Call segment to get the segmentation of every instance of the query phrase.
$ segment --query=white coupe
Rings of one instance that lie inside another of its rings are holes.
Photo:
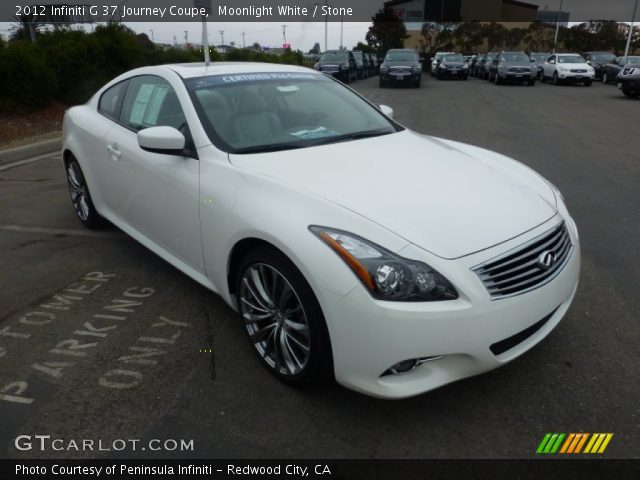
[[[278,378],[296,384],[318,383],[334,377],[343,386],[381,398],[408,397],[503,365],[533,347],[559,323],[574,299],[580,271],[580,249],[577,229],[556,187],[527,167],[500,154],[469,145],[418,134],[393,121],[391,108],[374,105],[336,80],[307,68],[251,63],[215,63],[146,67],[123,74],[99,90],[87,104],[69,109],[64,118],[63,159],[75,213],[87,227],[96,227],[104,217],[186,274],[219,295],[239,314],[240,322],[261,362]]]

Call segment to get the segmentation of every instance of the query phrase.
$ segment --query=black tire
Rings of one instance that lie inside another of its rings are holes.
[[[494,77],[494,81],[495,85],[499,85],[498,86],[502,84],[502,82],[498,74],[496,73]]]
[[[554,72],[552,79],[552,81],[553,85],[557,86],[561,83],[560,82],[557,72]]]
[[[546,83],[547,79],[547,77],[543,74],[545,73],[543,73],[540,79],[540,80],[542,83]]]
[[[592,80],[585,80],[584,82],[584,86],[586,87],[590,87],[592,84]]]
[[[259,352],[258,343],[263,344],[263,349],[267,347],[272,335],[259,342],[253,342],[247,325],[256,325],[260,322],[248,322],[242,317],[247,335],[262,364],[275,376],[284,382],[294,386],[306,386],[324,383],[333,378],[333,367],[330,337],[320,305],[310,286],[298,268],[280,251],[272,247],[264,245],[255,248],[246,254],[240,263],[236,278],[236,293],[238,300],[238,308],[242,316],[241,303],[243,277],[250,268],[266,268],[271,272],[275,271],[285,279],[291,289],[287,297],[295,303],[298,300],[303,309],[296,315],[302,315],[305,323],[299,318],[294,323],[307,326],[308,339],[302,340],[310,346],[302,368],[296,373],[284,373],[281,369],[288,369],[286,365],[278,366],[278,363],[271,364],[264,353]],[[287,336],[292,332],[299,333],[300,329],[292,329],[283,323],[281,327],[273,328],[273,335]],[[279,302],[283,309],[286,305],[280,297]],[[298,348],[298,354],[304,357],[303,351]],[[281,293],[286,285],[283,282]],[[277,292],[277,288],[273,291],[274,297]],[[274,357],[278,356],[274,349]],[[274,341],[274,347],[279,343]]]
[[[611,82],[609,82],[608,74],[606,71],[603,73],[602,82],[603,84],[607,84]]]
[[[629,98],[640,98],[640,92],[635,92],[628,89],[624,89],[624,87],[622,90],[623,94]]]
[[[98,228],[102,225],[104,221],[95,208],[89,190],[87,183],[81,168],[74,156],[70,155],[65,162],[65,166],[69,191],[73,207],[77,217],[81,221],[85,227],[92,229]]]
[[[534,79],[532,79],[528,81],[528,86],[535,86],[536,82],[536,80]]]

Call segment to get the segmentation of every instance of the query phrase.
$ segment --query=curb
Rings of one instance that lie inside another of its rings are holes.
[[[6,164],[26,159],[51,152],[56,152],[60,150],[62,146],[62,138],[54,138],[52,139],[46,140],[27,145],[12,148],[4,150],[0,150],[0,165]]]

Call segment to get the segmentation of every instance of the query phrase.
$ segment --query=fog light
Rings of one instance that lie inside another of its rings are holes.
[[[418,360],[416,359],[409,359],[411,360],[406,360],[398,363],[393,366],[389,369],[392,374],[405,374],[413,370],[417,366]]]

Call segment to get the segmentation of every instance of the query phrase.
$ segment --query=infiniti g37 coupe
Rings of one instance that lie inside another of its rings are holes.
[[[392,119],[392,109],[373,104],[333,78],[306,68],[281,65],[217,63],[146,67],[121,75],[99,90],[87,104],[71,108],[64,117],[63,159],[74,211],[87,228],[97,226],[104,217],[190,277],[221,296],[235,311],[261,363],[278,378],[293,384],[317,383],[333,378],[351,389],[382,398],[408,397],[501,366],[533,347],[556,327],[574,299],[580,268],[579,234],[558,190],[538,174],[512,159],[481,148],[412,132]]]

